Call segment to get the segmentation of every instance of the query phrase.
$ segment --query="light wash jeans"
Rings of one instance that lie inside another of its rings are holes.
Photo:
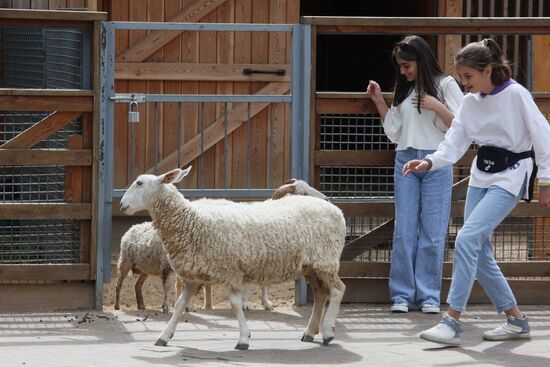
[[[442,267],[445,241],[449,220],[452,186],[452,165],[438,170],[421,173],[413,173],[403,177],[402,172],[403,165],[413,159],[421,159],[434,152],[430,150],[419,150],[410,148],[406,150],[397,151],[395,162],[394,180],[395,192],[395,225],[393,239],[389,285],[391,301],[396,302],[407,302],[409,306],[421,306],[426,303],[439,305],[442,276]]]
[[[498,312],[505,311],[517,305],[516,300],[506,280],[496,262],[493,255],[492,237],[494,229],[502,222],[518,203],[519,198],[496,185],[486,188],[469,187],[465,207],[465,222],[456,239],[452,279],[447,302],[453,310],[461,312],[465,311],[474,281],[476,277]]]

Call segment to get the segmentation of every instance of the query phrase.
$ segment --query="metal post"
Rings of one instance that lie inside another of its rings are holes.
[[[103,284],[111,281],[111,243],[112,221],[112,185],[114,124],[114,104],[109,98],[114,95],[114,44],[115,40],[113,27],[110,22],[101,22],[100,31],[101,44],[100,55],[100,83],[105,87],[100,89],[101,95],[99,113],[99,146],[98,188],[96,252],[96,274],[95,307],[100,310],[103,305]]]

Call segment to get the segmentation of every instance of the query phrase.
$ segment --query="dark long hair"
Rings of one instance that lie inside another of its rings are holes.
[[[502,54],[501,50],[497,42],[490,38],[486,38],[479,42],[472,42],[462,48],[457,54],[455,58],[455,63],[470,67],[480,71],[485,70],[490,64],[492,67],[491,81],[494,86],[498,86],[510,79],[512,74],[510,66],[507,60]]]
[[[392,60],[396,69],[397,78],[392,105],[396,106],[403,102],[410,94],[415,87],[419,96],[424,94],[433,96],[444,103],[444,97],[436,77],[445,75],[437,62],[433,52],[427,42],[419,36],[412,35],[406,37],[395,45],[392,54]],[[397,57],[406,61],[416,61],[417,65],[417,76],[415,81],[408,81],[404,76],[400,74],[399,66],[397,62]],[[420,106],[418,106],[418,111],[420,114]]]

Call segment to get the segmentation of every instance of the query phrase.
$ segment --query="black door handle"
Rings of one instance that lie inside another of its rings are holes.
[[[246,75],[250,75],[254,73],[257,74],[272,74],[280,76],[284,76],[286,74],[286,70],[284,69],[270,70],[257,70],[249,68],[244,68],[243,70],[243,74]]]

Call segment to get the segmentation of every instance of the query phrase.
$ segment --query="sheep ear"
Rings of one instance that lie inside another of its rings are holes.
[[[181,181],[184,177],[188,175],[191,170],[192,166],[189,166],[189,167],[181,171],[180,175],[177,181],[175,182],[177,182]]]
[[[180,182],[176,180],[181,176],[182,170],[178,168],[175,169],[170,171],[158,177],[160,179],[160,183],[165,184],[169,184],[177,182]]]

